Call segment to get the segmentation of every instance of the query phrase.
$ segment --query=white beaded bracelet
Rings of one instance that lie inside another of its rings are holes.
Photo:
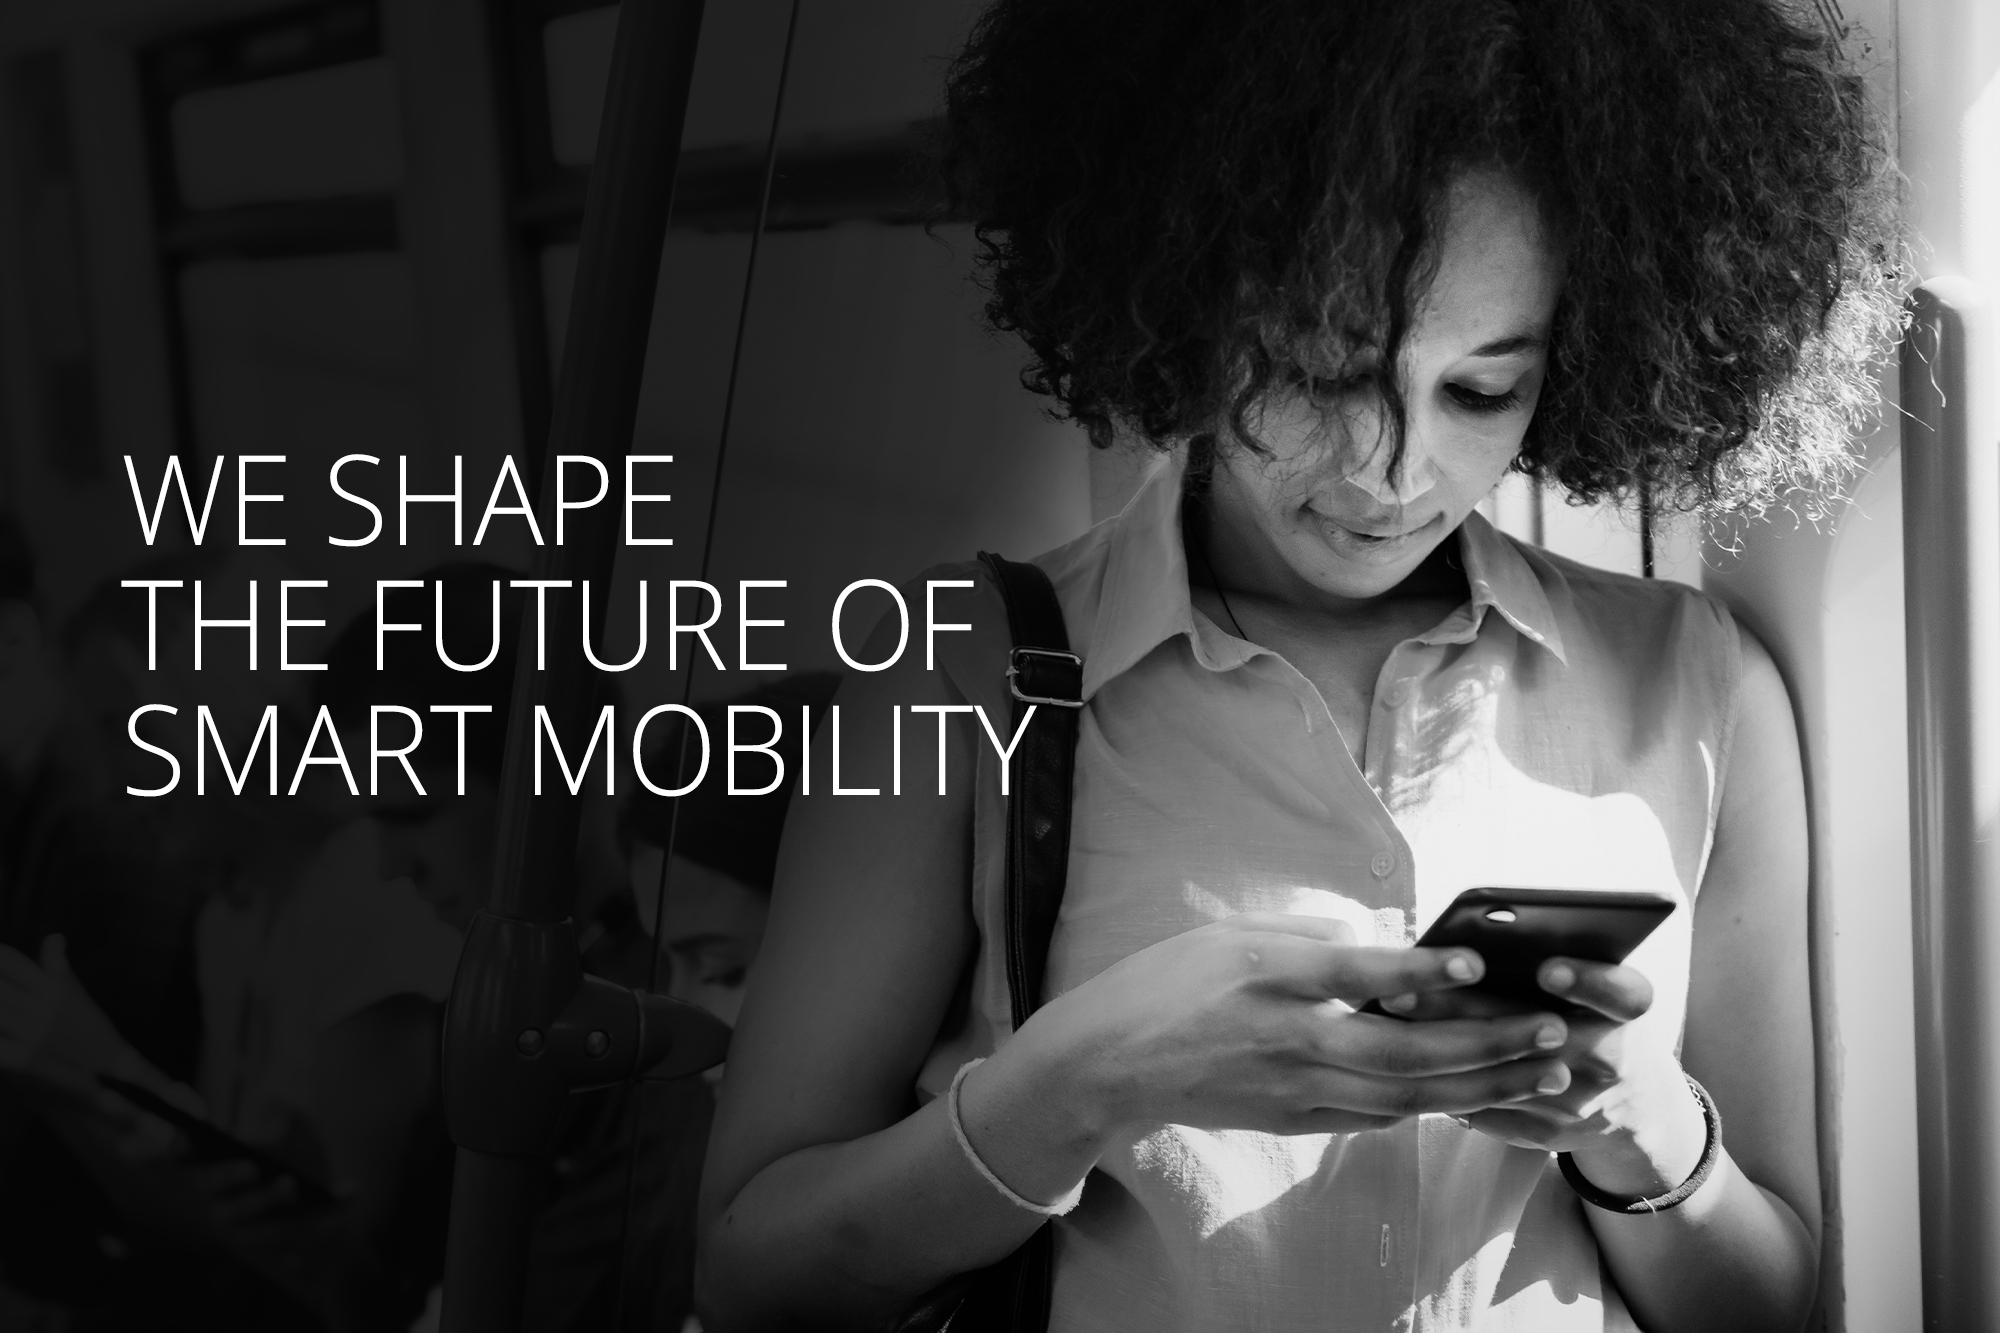
[[[1049,1217],[1063,1216],[1075,1209],[1081,1200],[1084,1184],[1083,1179],[1052,1204],[1045,1205],[1034,1203],[1015,1192],[986,1165],[970,1142],[962,1124],[959,1101],[961,1085],[969,1072],[984,1062],[982,1058],[972,1060],[961,1066],[954,1077],[947,1094],[947,1114],[952,1131],[959,1147],[980,1176],[1013,1205],[1037,1215]]]

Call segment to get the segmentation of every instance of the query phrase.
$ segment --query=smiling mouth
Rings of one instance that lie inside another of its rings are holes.
[[[1413,536],[1430,528],[1436,520],[1435,516],[1412,528],[1385,528],[1377,525],[1353,522],[1315,512],[1323,523],[1343,531],[1355,539],[1372,544],[1388,544]]]

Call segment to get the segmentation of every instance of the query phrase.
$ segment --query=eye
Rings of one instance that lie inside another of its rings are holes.
[[[1501,413],[1512,409],[1520,404],[1521,398],[1517,390],[1511,389],[1501,394],[1495,395],[1482,393],[1463,385],[1447,384],[1444,390],[1459,407],[1471,412],[1489,414]]]

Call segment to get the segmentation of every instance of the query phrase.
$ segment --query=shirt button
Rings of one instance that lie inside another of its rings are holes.
[[[1409,692],[1407,683],[1399,681],[1391,686],[1385,693],[1384,700],[1389,707],[1393,708],[1402,706],[1407,700]]]
[[[1394,871],[1396,864],[1396,858],[1390,852],[1380,852],[1371,860],[1371,869],[1376,878],[1386,878]]]

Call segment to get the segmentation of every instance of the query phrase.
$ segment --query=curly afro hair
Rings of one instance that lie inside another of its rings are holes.
[[[1500,169],[1530,187],[1567,262],[1542,395],[1515,467],[1584,501],[1646,493],[1657,508],[1759,508],[1795,488],[1829,493],[1844,477],[1852,433],[1877,405],[1873,371],[1899,332],[1906,274],[1895,169],[1857,73],[1824,23],[1765,0],[997,0],[976,26],[947,79],[945,169],[956,215],[975,218],[992,326],[1021,336],[1033,356],[1023,380],[1103,445],[1126,433],[1163,447],[1188,439],[1205,455],[1224,434],[1253,449],[1256,404],[1370,358],[1392,366],[1433,271],[1441,203],[1453,178],[1470,170]],[[1400,453],[1403,406],[1391,376],[1378,380]]]

